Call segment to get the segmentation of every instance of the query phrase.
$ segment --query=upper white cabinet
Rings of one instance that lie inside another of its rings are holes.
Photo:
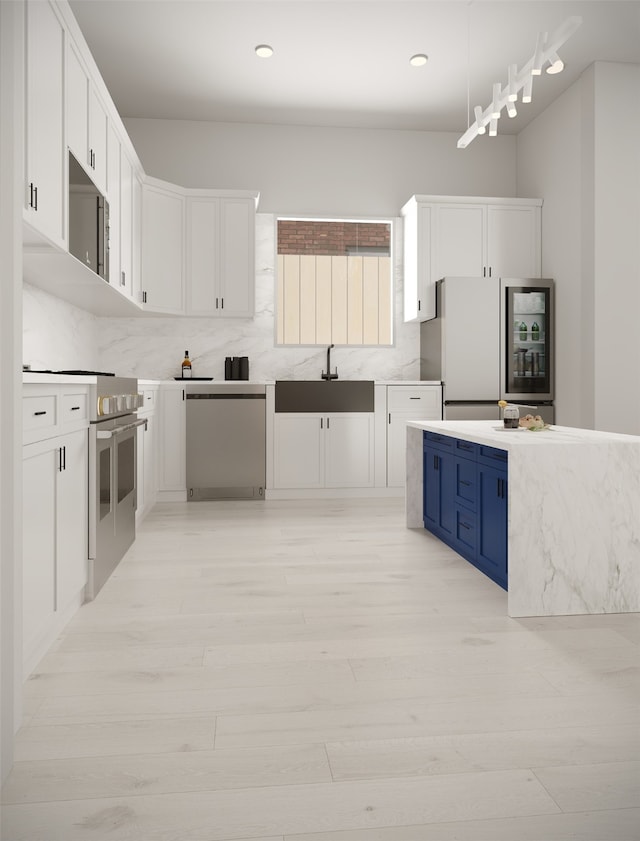
[[[502,277],[539,277],[541,270],[541,200],[496,198],[415,196],[403,207],[404,226],[405,292],[405,321],[423,321],[435,316],[435,284],[438,279],[448,276],[475,277],[487,276]]]
[[[65,187],[63,104],[64,55],[64,28],[51,3],[47,2],[25,3],[26,58],[25,75],[26,86],[25,129],[25,195],[24,218],[29,225],[61,248],[66,248],[65,211]]]
[[[66,54],[66,107],[65,112],[67,145],[78,161],[84,168],[98,188],[103,192],[107,192],[107,142],[109,122],[105,106],[103,105],[73,41],[68,38]]]
[[[202,316],[240,316],[251,317],[254,313],[255,265],[255,224],[256,194],[220,195],[204,195],[199,192],[197,196],[190,195],[187,199],[187,314]]]
[[[185,200],[182,191],[173,189],[171,185],[152,179],[142,187],[142,292],[144,308],[156,312],[180,314],[184,312],[184,228]]]

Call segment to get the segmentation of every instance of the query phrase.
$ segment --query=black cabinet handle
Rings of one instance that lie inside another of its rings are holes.
[[[44,410],[40,411],[34,412],[34,416],[42,416],[47,414],[48,413]]]
[[[126,284],[126,275],[125,271],[121,271],[121,279],[120,284],[121,286],[125,286]]]
[[[322,417],[321,419],[321,429],[323,429],[323,423],[324,419]]]
[[[434,462],[434,468],[436,471],[439,470],[439,457],[436,455],[433,456]]]
[[[33,206],[35,211],[39,210],[38,209],[38,186],[34,187],[34,204]]]
[[[221,309],[224,309],[224,298],[219,299],[221,300]]]
[[[62,469],[66,471],[66,445],[62,447]]]
[[[422,397],[410,396],[409,400],[420,400],[421,398]]]
[[[460,480],[460,484],[466,486],[470,486],[471,484],[471,482],[463,480]]]
[[[330,418],[327,418],[327,429],[331,428],[330,427]]]
[[[460,521],[459,525],[464,528],[468,530],[471,528],[469,525],[462,521]]]
[[[59,472],[62,472],[63,467],[62,466],[62,447],[58,447],[58,468]]]
[[[71,406],[71,411],[76,411],[80,409],[80,406],[73,406],[72,408]]]

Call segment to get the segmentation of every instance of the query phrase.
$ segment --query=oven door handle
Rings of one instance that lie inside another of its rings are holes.
[[[109,439],[117,436],[125,432],[143,425],[146,425],[147,421],[146,419],[142,419],[108,430],[96,430],[96,439]]]

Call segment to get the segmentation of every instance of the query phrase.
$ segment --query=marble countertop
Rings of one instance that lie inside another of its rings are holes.
[[[509,451],[526,447],[542,447],[558,445],[569,446],[584,444],[595,444],[636,443],[640,446],[640,436],[552,425],[549,429],[532,431],[525,428],[506,429],[497,421],[409,421],[408,425],[418,429],[455,437]]]
[[[32,372],[25,372],[23,374],[23,384],[63,384],[67,383],[88,384],[95,384],[97,378],[91,375],[83,376],[77,376]],[[226,380],[222,379],[202,380],[186,380],[170,378],[166,379],[144,378],[138,376],[138,383],[144,385],[189,384],[200,384],[211,382],[217,385],[224,385],[235,386],[239,384],[264,385],[274,385],[276,380]],[[376,385],[393,386],[441,386],[440,381],[400,380],[386,380],[382,381],[374,380]]]

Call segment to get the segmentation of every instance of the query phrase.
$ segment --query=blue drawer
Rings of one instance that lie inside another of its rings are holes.
[[[505,450],[495,448],[488,446],[482,445],[479,447],[478,460],[491,466],[499,468],[501,466],[506,469],[508,461],[508,452]]]

